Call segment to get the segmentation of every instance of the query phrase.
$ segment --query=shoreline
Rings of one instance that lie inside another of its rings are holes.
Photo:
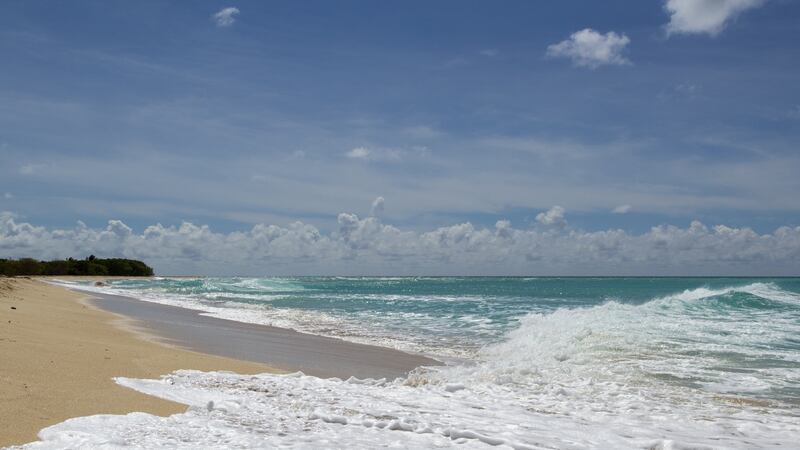
[[[137,327],[129,328],[130,320],[117,314],[99,309],[87,300],[90,295],[47,283],[41,279],[17,278],[0,278],[0,387],[0,447],[36,442],[39,430],[71,418],[99,414],[125,414],[138,411],[164,416],[186,411],[185,405],[146,395],[118,385],[114,382],[113,377],[156,378],[180,369],[193,369],[207,371],[231,371],[248,374],[278,371],[264,364],[202,353],[163,344]]]
[[[387,347],[352,342],[337,338],[306,333],[287,328],[242,322],[205,315],[205,311],[150,302],[124,295],[83,291],[78,288],[58,286],[90,296],[89,301],[99,309],[117,314],[128,319],[126,327],[152,337],[159,343],[207,354],[261,363],[273,368],[289,372],[301,371],[306,374],[326,378],[383,378],[392,379],[404,376],[416,367],[442,365],[441,361],[422,355],[414,354]]]
[[[201,311],[148,302],[131,297],[85,291],[56,283],[56,279],[71,281],[101,281],[131,277],[68,277],[0,278],[0,354],[4,355],[0,369],[0,448],[37,441],[39,430],[71,418],[103,414],[125,414],[138,411],[163,416],[184,412],[188,406],[137,392],[116,384],[115,377],[156,379],[180,369],[208,371],[228,371],[244,374],[293,372],[298,371],[320,377],[397,378],[420,366],[441,365],[441,361],[384,347],[353,343],[339,339],[308,334],[289,329],[240,322],[201,315]]]

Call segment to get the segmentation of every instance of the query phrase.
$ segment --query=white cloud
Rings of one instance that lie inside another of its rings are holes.
[[[345,153],[345,156],[350,159],[370,161],[399,162],[406,156],[424,156],[428,149],[424,147],[413,147],[413,152],[408,150],[389,148],[378,148],[356,147]]]
[[[728,23],[746,10],[762,6],[767,0],[667,0],[664,6],[665,10],[670,14],[670,22],[666,25],[667,33],[700,34],[717,35],[726,27]]]
[[[625,65],[631,62],[622,55],[630,40],[626,35],[613,32],[602,34],[590,28],[573,33],[567,40],[549,46],[546,53],[548,57],[560,57],[570,59],[575,66],[594,69],[604,65]]]
[[[346,155],[348,158],[355,159],[365,159],[370,158],[371,152],[368,148],[364,147],[356,147],[347,152]]]
[[[370,216],[380,218],[383,216],[384,211],[385,201],[383,197],[379,195],[373,202],[371,208]]]
[[[565,214],[565,210],[560,206],[554,206],[546,212],[540,213],[536,216],[536,220],[540,223],[545,225],[563,227],[567,224],[564,214]]]
[[[508,238],[512,237],[514,232],[511,222],[507,220],[498,220],[495,225],[495,229],[499,237]]]
[[[624,204],[618,206],[614,208],[611,212],[615,214],[625,214],[629,212],[632,208],[632,206],[628,204]]]
[[[95,229],[80,223],[72,229],[51,229],[18,221],[17,215],[0,212],[0,254],[10,257],[58,258],[89,255],[118,256],[142,259],[153,265],[160,274],[191,273],[225,275],[305,274],[312,273],[341,274],[572,274],[668,274],[797,275],[800,262],[800,227],[781,227],[772,233],[760,234],[748,228],[733,228],[722,225],[709,227],[695,220],[687,229],[668,225],[654,227],[641,235],[614,229],[590,232],[557,228],[543,230],[514,228],[509,221],[501,220],[492,228],[477,228],[468,222],[426,231],[404,231],[372,217],[362,219],[354,214],[339,213],[337,230],[324,234],[314,226],[300,222],[282,226],[259,224],[246,231],[216,232],[208,227],[185,222],[178,226],[151,225],[138,234],[121,221],[111,220],[105,228]]]
[[[5,192],[3,196],[6,199],[12,199],[15,197],[9,192]]]
[[[498,55],[499,53],[500,52],[496,49],[484,49],[479,51],[479,54],[485,56],[490,57],[494,57]]]
[[[212,19],[216,22],[217,27],[227,27],[233,25],[235,22],[235,16],[239,14],[240,10],[235,7],[225,7],[216,13],[212,15]]]

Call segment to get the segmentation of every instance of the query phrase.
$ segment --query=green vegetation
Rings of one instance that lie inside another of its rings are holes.
[[[86,275],[109,276],[154,276],[154,270],[141,261],[121,258],[99,259],[92,255],[85,259],[79,260],[71,258],[64,260],[40,261],[29,258],[14,260],[0,258],[0,275],[11,276],[60,275]]]

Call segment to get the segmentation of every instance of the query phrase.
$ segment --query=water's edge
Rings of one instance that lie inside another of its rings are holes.
[[[291,329],[236,321],[203,315],[203,311],[142,301],[134,297],[85,291],[73,288],[77,291],[90,294],[92,303],[102,309],[137,321],[137,326],[173,345],[204,353],[261,363],[277,369],[293,372],[298,371],[323,378],[336,377],[345,379],[353,376],[361,378],[391,378],[402,377],[418,367],[441,365],[440,361],[421,355],[416,355],[390,348],[354,343],[338,339],[299,332]]]

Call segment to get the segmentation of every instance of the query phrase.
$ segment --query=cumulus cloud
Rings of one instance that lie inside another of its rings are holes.
[[[5,192],[3,195],[4,198],[7,199],[12,199],[15,197],[9,192]]]
[[[379,196],[372,203],[370,215],[378,218],[382,217],[384,212],[384,207],[385,201],[383,197]]]
[[[384,223],[374,217],[361,218],[354,214],[343,213],[338,216],[336,229],[325,234],[310,224],[297,222],[284,226],[259,224],[246,231],[217,232],[206,226],[186,222],[176,226],[151,225],[138,233],[119,220],[111,220],[104,228],[91,228],[80,222],[72,229],[54,229],[31,224],[8,212],[0,214],[0,254],[6,257],[62,258],[72,256],[81,257],[89,254],[138,258],[151,263],[160,274],[273,275],[290,274],[503,274],[572,275],[659,274],[797,275],[800,264],[800,227],[782,227],[771,233],[760,234],[748,228],[734,228],[721,225],[710,227],[696,221],[685,228],[669,225],[657,226],[640,235],[614,229],[590,232],[556,227],[541,229],[514,228],[508,220],[498,221],[493,228],[479,228],[468,222],[425,231],[406,231]]]
[[[566,226],[565,211],[561,206],[554,206],[546,212],[540,213],[536,216],[536,219],[539,223],[550,226],[556,226],[561,227]]]
[[[350,159],[368,161],[377,161],[395,163],[402,161],[406,156],[422,156],[425,152],[420,151],[418,147],[413,148],[412,151],[392,148],[378,148],[356,147],[345,153],[345,156]]]
[[[623,56],[623,52],[631,41],[626,35],[613,32],[602,34],[590,28],[586,28],[572,34],[567,40],[548,46],[546,56],[556,58],[569,58],[575,66],[594,69],[604,65],[623,65],[631,63]]]
[[[667,0],[664,6],[665,10],[670,14],[670,22],[666,25],[667,33],[672,34],[707,34],[713,36],[719,34],[727,25],[730,21],[735,19],[738,15],[747,10],[762,6],[767,0]]]
[[[348,158],[355,159],[365,159],[370,158],[371,152],[368,148],[364,147],[356,147],[347,152],[346,155]]]
[[[629,212],[631,210],[632,206],[628,204],[623,204],[613,208],[611,212],[615,214],[625,214]]]
[[[235,16],[239,14],[240,10],[235,7],[225,7],[216,13],[212,15],[212,20],[213,19],[218,27],[227,27],[233,25],[235,22]]]

